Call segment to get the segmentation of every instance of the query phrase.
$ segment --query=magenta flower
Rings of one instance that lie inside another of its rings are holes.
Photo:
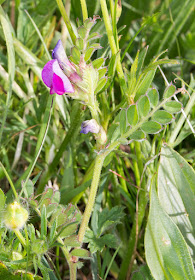
[[[52,58],[57,60],[61,68],[70,80],[71,82],[76,83],[81,81],[82,80],[80,76],[77,74],[75,66],[69,61],[66,54],[62,44],[61,40],[59,40],[56,45],[52,53]]]
[[[54,60],[49,61],[44,67],[42,71],[42,77],[43,81],[50,89],[50,94],[52,94],[56,93],[59,95],[61,95],[67,92],[72,93],[74,92],[74,89],[71,83],[68,78],[63,72],[58,63],[57,59],[52,59]]]

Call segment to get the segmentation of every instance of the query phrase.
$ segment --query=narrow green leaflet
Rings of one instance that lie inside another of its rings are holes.
[[[154,134],[159,132],[162,128],[160,124],[156,122],[152,121],[147,121],[146,123],[142,124],[141,128],[145,133],[150,134]]]
[[[150,103],[151,107],[156,107],[158,105],[159,99],[159,94],[157,90],[155,89],[151,89],[147,94],[147,95],[149,98]]]
[[[82,26],[78,28],[78,32],[79,36],[83,39],[85,39],[85,38],[87,34],[87,29],[83,26]]]
[[[137,141],[145,139],[146,136],[144,132],[140,130],[139,130],[135,131],[135,132],[131,134],[129,138],[133,140],[137,140]]]
[[[150,199],[150,207],[148,221],[145,234],[145,244],[146,260],[152,274],[155,280],[185,280],[193,280],[195,276],[192,261],[188,249],[187,245],[181,233],[178,228],[172,220],[164,211],[162,207],[159,202],[156,192],[155,188],[152,184],[151,188]]]
[[[98,82],[95,92],[96,93],[97,93],[102,90],[105,85],[107,81],[107,78],[103,77],[105,78],[101,78]]]
[[[164,93],[164,98],[166,99],[172,96],[173,96],[174,92],[175,94],[176,88],[174,85],[169,85],[171,86],[168,86]]]
[[[83,44],[83,39],[79,38],[77,38],[75,43],[77,48],[80,50],[83,50],[84,42]]]
[[[195,186],[195,173],[191,166],[176,152],[169,147],[163,147],[161,151],[160,163],[158,173],[158,193],[161,204],[165,210],[170,216],[172,220],[176,223],[183,235],[186,241],[190,248],[191,253],[195,255],[195,206],[194,202]]]
[[[151,70],[144,74],[138,82],[138,85],[136,91],[135,101],[137,101],[141,95],[144,95],[146,93],[152,82],[156,71],[156,69],[152,70]]]
[[[163,110],[158,110],[160,111],[155,112],[152,118],[155,121],[160,123],[161,124],[167,124],[171,122],[172,120],[172,115],[169,113]]]
[[[128,108],[127,113],[127,118],[130,125],[132,126],[136,125],[138,121],[138,116],[137,107],[136,105],[132,105]]]
[[[137,104],[138,108],[138,112],[140,117],[143,117],[147,116],[150,110],[150,103],[147,96],[144,96],[139,99]]]
[[[126,132],[127,122],[126,110],[121,110],[120,115],[120,133],[123,134]]]
[[[166,110],[171,113],[177,113],[181,111],[182,105],[180,102],[174,101],[169,101],[167,102],[166,102],[164,106],[165,110]]]
[[[105,58],[99,58],[97,59],[92,61],[92,64],[94,68],[99,69],[101,67],[105,60],[103,59]]]

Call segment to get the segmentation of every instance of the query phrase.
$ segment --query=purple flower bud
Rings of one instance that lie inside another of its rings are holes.
[[[49,61],[44,67],[42,71],[42,77],[43,81],[50,89],[50,94],[52,94],[56,93],[59,95],[61,95],[67,92],[72,93],[74,92],[74,89],[68,78],[63,72],[58,63],[57,59],[52,59],[54,60]]]
[[[52,53],[52,55],[53,59],[57,59],[58,62],[61,68],[72,82],[76,83],[82,80],[80,76],[76,73],[76,69],[73,65],[68,59],[62,44],[61,40],[59,40],[56,45]]]
[[[81,129],[80,133],[87,134],[88,132],[97,133],[100,131],[100,127],[96,121],[95,119],[90,119],[92,120],[87,120],[82,123],[81,125]]]

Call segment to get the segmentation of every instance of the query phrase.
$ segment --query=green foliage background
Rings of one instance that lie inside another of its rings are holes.
[[[194,172],[195,163],[194,136],[183,116],[180,108],[170,111],[168,115],[154,115],[152,120],[162,124],[152,131],[148,121],[142,129],[146,134],[138,134],[131,136],[121,144],[119,148],[111,152],[105,159],[90,225],[84,241],[89,244],[90,256],[83,250],[83,266],[78,272],[79,276],[107,279],[154,279],[193,279],[192,259],[194,255]],[[65,96],[55,96],[54,105],[52,110],[52,99],[41,79],[41,71],[46,62],[51,59],[51,52],[60,38],[66,48],[67,55],[75,55],[70,51],[73,46],[56,1],[44,0],[8,0],[0,2],[0,111],[1,115],[0,142],[1,165],[0,170],[1,188],[6,195],[6,203],[13,202],[13,191],[7,178],[10,177],[19,194],[24,180],[28,190],[30,179],[37,178],[33,183],[33,191],[35,195],[42,194],[46,185],[59,187],[60,200],[56,202],[64,206],[70,203],[77,206],[83,214],[89,195],[89,189],[93,175],[96,155],[95,140],[91,134],[85,135],[79,133],[82,121],[91,118],[89,110],[83,105]],[[125,77],[129,81],[127,90],[121,87],[121,81],[116,69],[117,54],[113,55],[111,51],[101,9],[100,1],[86,0],[89,18],[98,15],[103,19],[98,21],[93,30],[101,35],[99,42],[103,48],[96,50],[92,56],[92,61],[102,56],[108,69],[108,77],[106,86],[100,89],[97,98],[101,112],[101,124],[108,132],[109,145],[127,132],[130,124],[134,127],[140,119],[147,117],[152,108],[157,106],[158,102],[153,104],[144,93],[155,88],[160,102],[167,96],[167,85],[157,66],[160,65],[169,83],[173,82],[177,89],[185,86],[186,91],[177,95],[178,100],[188,116],[192,127],[195,127],[195,82],[194,78],[195,50],[195,12],[193,0],[156,1],[122,0],[122,12],[116,24],[116,13],[112,19],[112,28],[116,44],[120,50],[121,60]],[[50,257],[53,263],[48,262],[54,274],[46,272],[48,279],[62,279],[69,274],[69,268],[60,249],[60,244],[56,243]],[[65,0],[65,6],[74,31],[83,24],[82,10],[79,0]],[[33,211],[29,221],[36,229],[45,228],[42,221],[48,218],[39,204],[41,212],[41,220]],[[124,96],[133,93],[137,94],[137,113],[133,104],[127,106]],[[1,244],[0,261],[10,269],[9,262],[4,256],[4,240]],[[167,49],[160,59],[165,59],[154,67],[152,63],[156,57]],[[144,81],[144,87],[135,89],[141,75]],[[1,273],[11,273],[17,270],[18,266],[9,271],[3,266]],[[107,1],[109,12],[114,1]],[[14,239],[13,234],[8,232],[8,241]],[[75,256],[80,256],[81,252],[74,251]],[[75,234],[78,224],[70,234]],[[143,138],[145,141],[129,141]],[[40,145],[44,140],[44,145],[39,149]],[[60,226],[56,226],[56,230],[61,230]],[[170,263],[175,258],[179,261]]]

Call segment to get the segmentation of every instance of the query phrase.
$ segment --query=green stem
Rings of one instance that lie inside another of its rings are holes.
[[[4,173],[8,180],[12,189],[14,195],[17,201],[19,200],[18,197],[18,195],[15,188],[13,183],[11,179],[4,166],[0,161],[0,166],[1,166],[4,172]]]
[[[69,252],[65,246],[63,246],[64,247],[61,247],[63,254],[64,252],[64,256],[65,256],[69,266],[70,272],[70,280],[75,280],[77,279],[76,275],[77,277],[77,264],[71,261],[71,254],[70,256]],[[61,243],[63,242],[61,238],[56,239]]]
[[[113,55],[116,55],[118,51],[116,46],[114,38],[111,24],[106,2],[105,0],[100,0],[101,8],[103,16],[106,29],[110,46],[111,50]],[[124,75],[120,59],[120,55],[118,54],[117,58],[117,62],[116,67],[119,78],[122,83],[123,87],[125,84],[125,82]]]
[[[56,0],[58,6],[62,16],[67,27],[69,33],[73,43],[74,45],[76,41],[76,37],[72,28],[69,18],[67,14],[64,6],[62,0]]]
[[[171,136],[168,142],[169,145],[173,146],[176,138],[179,133],[179,132],[181,129],[181,128],[186,120],[185,115],[184,117],[184,113],[183,115],[182,113],[178,121],[176,126],[175,127],[175,128],[171,134]],[[188,115],[195,102],[195,91],[194,91],[189,100],[184,110],[184,112],[186,116]]]
[[[117,140],[111,144],[107,149],[99,153],[100,154],[96,157],[94,169],[90,192],[88,200],[81,224],[78,234],[78,239],[82,244],[85,233],[85,232],[88,226],[89,221],[93,208],[95,201],[95,199],[97,192],[99,182],[104,160],[108,154],[112,151],[118,146],[120,145],[120,142]]]
[[[80,0],[82,10],[83,20],[84,21],[88,18],[88,14],[86,2],[85,0]]]
[[[26,241],[22,234],[21,233],[18,229],[14,229],[16,230],[13,230],[16,235],[20,241],[23,246],[26,247]]]
[[[100,153],[96,158],[95,165],[94,169],[92,182],[89,196],[88,201],[83,217],[80,228],[78,234],[78,239],[82,244],[85,233],[85,232],[88,226],[89,221],[93,208],[97,191],[100,178],[101,171],[103,166],[103,164],[105,157],[105,153]]]

